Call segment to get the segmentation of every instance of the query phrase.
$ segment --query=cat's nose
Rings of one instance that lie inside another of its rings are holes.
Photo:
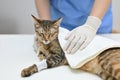
[[[45,39],[45,41],[48,41],[48,36],[46,36]]]
[[[48,39],[46,38],[43,39],[46,41],[48,41]]]
[[[48,40],[45,40],[45,42],[48,42]]]

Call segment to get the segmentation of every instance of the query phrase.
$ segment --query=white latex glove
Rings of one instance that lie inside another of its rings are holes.
[[[101,20],[98,18],[93,16],[89,16],[85,24],[76,28],[69,33],[65,38],[67,41],[66,46],[65,44],[64,49],[67,53],[71,53],[71,54],[76,52],[76,51],[80,49],[81,50],[85,48],[92,40],[95,36],[98,29],[101,23]]]

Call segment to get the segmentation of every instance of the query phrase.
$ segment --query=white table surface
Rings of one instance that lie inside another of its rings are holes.
[[[22,78],[20,75],[21,70],[26,67],[33,64],[35,62],[39,61],[35,53],[34,52],[32,45],[33,43],[33,35],[0,35],[0,80],[88,80],[89,77],[89,80],[101,80],[100,78],[94,75],[78,70],[74,70],[70,69],[68,66],[63,66],[55,68],[45,70],[35,74],[30,77],[26,78]],[[107,37],[120,42],[120,34],[113,34],[109,35],[110,34],[106,35],[101,35]]]

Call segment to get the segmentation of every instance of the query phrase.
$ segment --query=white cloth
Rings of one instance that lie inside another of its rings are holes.
[[[109,48],[116,47],[120,47],[120,43],[119,43],[116,41],[103,37],[96,35],[95,37],[87,47],[83,50],[82,51],[78,50],[76,53],[72,54],[68,54],[66,53],[68,52],[64,51],[68,62],[71,67],[74,68],[78,68],[82,66],[87,62],[94,58],[98,55],[103,51]],[[69,31],[63,28],[60,28],[59,39],[60,44],[62,48],[65,46],[66,40],[64,38],[65,36]]]

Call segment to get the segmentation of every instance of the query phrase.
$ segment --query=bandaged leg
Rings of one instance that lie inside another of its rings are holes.
[[[35,63],[35,64],[37,67],[38,71],[40,71],[47,68],[47,64],[46,60],[46,59],[39,62]]]

